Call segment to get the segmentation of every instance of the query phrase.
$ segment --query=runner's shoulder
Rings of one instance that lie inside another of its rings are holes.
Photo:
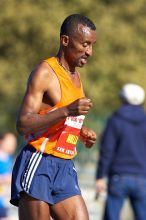
[[[45,62],[43,61],[37,65],[32,71],[29,77],[29,82],[32,81],[30,82],[36,81],[36,80],[40,82],[51,80],[51,79],[53,75],[51,67]]]

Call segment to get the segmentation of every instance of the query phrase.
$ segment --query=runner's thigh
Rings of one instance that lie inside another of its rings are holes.
[[[49,210],[49,205],[46,203],[33,198],[28,195],[24,193],[21,196],[21,198],[19,204],[19,220],[51,220]]]
[[[50,206],[50,208],[51,216],[52,216],[54,220],[89,220],[89,218],[87,208],[83,199],[81,195],[78,195],[71,197],[60,202],[54,205]]]

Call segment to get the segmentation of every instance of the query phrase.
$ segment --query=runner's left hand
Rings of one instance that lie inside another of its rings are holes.
[[[82,127],[81,131],[80,132],[80,140],[84,143],[86,148],[90,148],[94,145],[92,144],[95,144],[97,138],[96,133],[92,130],[86,127]]]

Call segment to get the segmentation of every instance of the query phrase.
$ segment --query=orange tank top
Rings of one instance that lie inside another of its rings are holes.
[[[70,116],[45,130],[31,134],[26,137],[27,142],[31,145],[38,151],[56,156],[62,158],[66,159],[70,159],[74,157],[77,153],[76,148],[76,146],[80,132],[83,122],[85,116],[81,115],[79,116]],[[52,111],[58,108],[65,106],[82,97],[84,97],[84,94],[81,81],[80,82],[80,87],[76,87],[73,83],[67,72],[60,66],[56,58],[54,57],[45,60],[50,66],[56,75],[58,79],[60,84],[61,94],[61,98],[59,102],[54,107],[43,110],[45,111],[40,111],[39,114],[46,114],[50,111]]]

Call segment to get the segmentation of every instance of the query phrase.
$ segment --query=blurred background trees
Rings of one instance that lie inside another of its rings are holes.
[[[5,131],[10,130],[15,132],[15,122],[18,111],[25,89],[28,76],[33,67],[42,60],[57,53],[59,42],[59,36],[60,26],[65,17],[73,13],[80,13],[87,16],[93,20],[97,28],[97,42],[94,48],[92,57],[87,66],[80,70],[82,77],[87,97],[91,98],[95,106],[91,111],[87,122],[99,132],[101,131],[102,124],[101,122],[113,109],[119,105],[118,96],[119,90],[123,84],[128,82],[137,83],[146,88],[146,44],[145,40],[146,36],[146,0],[85,0],[72,0],[68,1],[62,0],[27,0],[23,1],[13,0],[0,0],[0,6],[1,10],[0,17],[0,113],[1,117],[0,124],[0,130]]]

